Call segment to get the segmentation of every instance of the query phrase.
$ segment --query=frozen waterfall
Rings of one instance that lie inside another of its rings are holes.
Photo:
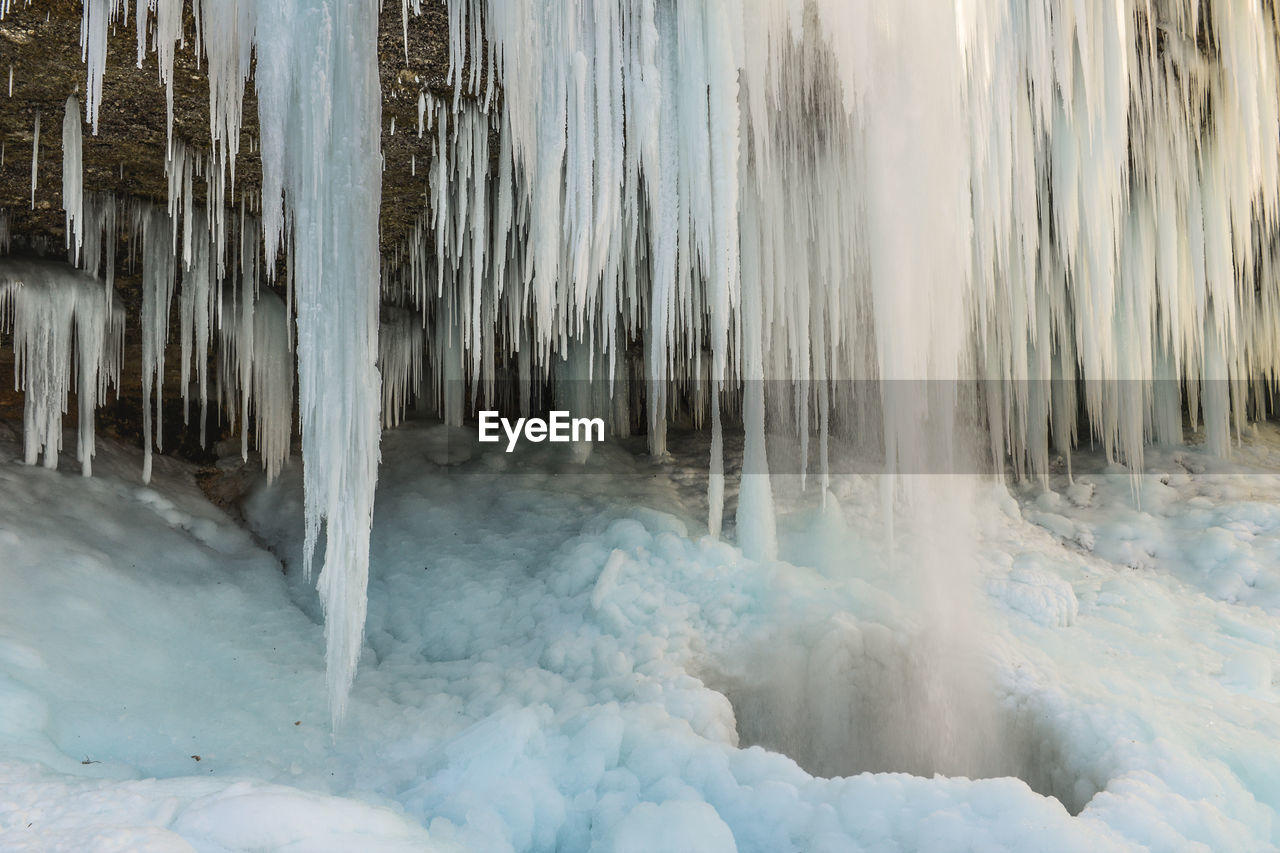
[[[830,437],[871,424],[881,437],[886,506],[910,497],[911,474],[943,472],[968,451],[956,445],[957,418],[983,422],[985,453],[1020,476],[1041,476],[1085,434],[1138,473],[1145,443],[1181,441],[1184,411],[1217,453],[1229,453],[1233,429],[1268,412],[1280,362],[1280,6],[1255,0],[978,0],[971,2],[832,0],[448,0],[452,96],[418,95],[419,135],[432,141],[420,224],[390,255],[380,251],[381,119],[375,0],[193,0],[198,39],[184,48],[181,0],[133,4],[138,51],[156,50],[171,112],[174,50],[196,49],[209,65],[211,130],[203,160],[170,139],[170,207],[145,212],[145,384],[159,399],[169,298],[181,286],[183,373],[204,383],[201,355],[225,323],[221,282],[236,276],[241,308],[259,306],[237,333],[242,395],[284,386],[278,367],[294,354],[305,466],[307,554],[324,542],[320,583],[327,619],[331,711],[340,720],[361,645],[380,423],[395,423],[428,375],[462,390],[439,392],[454,423],[464,404],[529,403],[530,382],[555,382],[558,359],[570,359],[597,383],[629,395],[628,354],[636,348],[651,451],[663,453],[667,420],[677,410],[748,433],[737,537],[748,553],[766,560],[774,551],[765,430],[791,430],[825,478]],[[231,201],[244,86],[252,73],[258,97],[263,189],[253,221]],[[97,129],[110,29],[131,11],[123,0],[83,0],[87,120]],[[68,221],[91,269],[100,263],[102,220],[73,174],[63,179]],[[38,396],[31,450],[57,441],[41,412],[59,408],[61,366]],[[280,252],[288,262],[286,307],[249,299],[247,288],[273,276]],[[280,389],[259,438],[272,464],[287,454]],[[712,529],[723,511],[723,459],[712,459]],[[395,340],[379,347],[379,297],[406,311],[386,327]],[[78,150],[77,102],[67,101],[67,163]],[[193,173],[209,183],[205,211],[189,203]],[[521,400],[493,400],[503,387],[520,388]],[[391,386],[383,392],[376,364],[380,353]],[[422,6],[402,0],[403,22]],[[62,328],[68,308],[47,317]]]

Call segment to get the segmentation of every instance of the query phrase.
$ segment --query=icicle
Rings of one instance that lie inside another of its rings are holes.
[[[209,170],[209,183],[219,185],[219,204],[210,212],[219,217],[225,194],[224,177],[234,186],[234,169],[239,149],[244,85],[249,76],[259,16],[265,13],[261,3],[250,0],[196,0],[195,5],[200,27],[201,46],[206,57],[209,82],[211,155],[218,168]],[[259,67],[266,69],[270,76],[273,64],[290,61],[291,53],[287,46],[281,46],[279,55],[258,49]],[[181,0],[163,0],[181,9]],[[287,34],[271,34],[272,39],[287,39]],[[274,236],[278,244],[278,232],[270,231],[268,241]],[[269,263],[274,260],[274,253],[268,255]]]
[[[162,450],[162,390],[169,318],[174,285],[175,260],[172,248],[172,221],[163,208],[146,207],[137,213],[144,246],[142,286],[142,365],[144,464],[142,479],[147,484],[151,479],[153,447]],[[154,388],[154,416],[152,406]]]
[[[66,237],[71,263],[79,265],[81,248],[84,241],[84,205],[82,151],[82,136],[79,113],[79,104],[75,95],[70,95],[66,101],[62,132],[63,159],[62,168],[62,183],[63,207],[65,211]]]
[[[33,133],[31,168],[31,209],[35,210],[35,198],[37,186],[38,170],[39,145],[40,137],[41,114],[38,109],[35,115]]]
[[[282,189],[289,203],[298,321],[296,344],[305,487],[305,553],[308,570],[323,524],[326,537],[324,564],[317,584],[325,611],[330,708],[335,724],[341,722],[362,646],[370,532],[379,452],[380,383],[375,363],[378,347],[379,240],[381,95],[377,61],[378,6],[371,0],[322,0],[309,11],[282,2],[257,9],[257,80],[263,168],[263,226],[269,266],[283,230]],[[329,120],[338,114],[351,120],[340,129]]]
[[[256,238],[224,214],[239,138],[243,85],[255,60],[263,178],[261,198],[242,196],[242,210],[260,209],[267,270],[286,248],[286,316],[297,299],[300,410],[306,466],[308,555],[328,523],[321,588],[329,619],[330,705],[339,720],[359,651],[379,415],[394,424],[413,392],[415,336],[430,324],[432,393],[450,423],[461,423],[466,400],[488,400],[500,370],[515,374],[520,411],[530,412],[565,359],[596,382],[615,381],[615,430],[630,429],[628,345],[643,346],[634,393],[647,410],[650,450],[665,453],[668,415],[711,411],[714,451],[708,528],[721,528],[723,429],[739,415],[747,435],[737,537],[749,553],[767,560],[775,549],[765,429],[798,431],[806,475],[814,430],[825,501],[833,442],[842,432],[882,446],[887,521],[915,475],[956,464],[962,421],[985,421],[984,450],[1019,476],[1048,476],[1052,448],[1066,456],[1083,435],[1138,474],[1145,440],[1179,440],[1181,404],[1221,453],[1279,373],[1280,111],[1277,18],[1267,5],[1220,2],[1170,4],[992,0],[956,8],[931,2],[579,0],[448,0],[451,100],[418,92],[418,135],[428,142],[427,208],[403,247],[378,258],[379,113],[375,6],[371,0],[196,1],[197,39],[209,61],[212,147],[205,166],[212,312],[225,272],[258,286]],[[108,26],[128,13],[121,0],[85,0],[81,45],[88,67],[85,107],[96,130]],[[171,214],[183,220],[183,277],[205,275],[190,203],[190,152],[173,142]],[[152,25],[162,78],[170,85],[179,2],[135,3],[140,60]],[[416,333],[396,319],[378,346],[378,271],[388,298],[420,310]],[[184,376],[199,359],[199,290],[183,308]],[[226,376],[228,398],[255,380]],[[349,116],[350,132],[335,135],[331,115]],[[407,49],[409,2],[401,0],[402,35]],[[389,376],[379,393],[374,354]],[[574,403],[604,409],[590,393]]]
[[[80,45],[83,59],[87,65],[86,98],[86,115],[92,127],[93,134],[97,136],[99,111],[102,100],[103,83],[107,57],[107,40],[108,30],[118,15],[127,14],[127,8],[121,0],[83,0]],[[148,2],[134,1],[138,11],[141,15]]]
[[[224,323],[219,327],[220,385],[228,390],[228,412],[241,428],[242,455],[247,462],[251,416],[256,425],[254,443],[269,481],[275,478],[289,457],[292,432],[293,392],[293,360],[287,346],[286,326],[288,321],[282,301],[272,292],[264,289],[256,299],[247,287],[238,292],[228,289],[224,295]],[[237,391],[240,399],[231,399]]]
[[[652,449],[661,453],[671,385],[688,374],[674,354],[700,351],[692,342],[707,333],[714,377],[740,369],[739,244],[760,241],[762,375],[817,385],[788,392],[807,448],[810,405],[818,406],[818,465],[828,471],[832,404],[822,382],[879,378],[903,383],[873,401],[893,470],[927,470],[952,451],[919,433],[927,413],[951,403],[924,383],[982,376],[995,381],[988,411],[996,457],[1008,452],[1019,473],[1045,473],[1049,438],[1064,453],[1076,438],[1074,386],[1081,379],[1091,428],[1107,450],[1137,468],[1155,410],[1119,393],[1115,381],[1153,382],[1159,335],[1178,376],[1197,380],[1206,368],[1232,392],[1209,399],[1216,423],[1240,425],[1245,375],[1275,365],[1275,348],[1242,341],[1255,287],[1252,230],[1274,236],[1280,167],[1275,126],[1276,47],[1256,34],[1276,23],[1224,3],[1211,5],[1211,38],[1227,46],[1215,70],[1193,49],[1201,24],[1184,10],[1171,11],[1161,26],[1179,34],[1158,54],[1146,7],[988,4],[956,21],[917,1],[890,7],[815,0],[802,16],[765,0],[673,6],[640,0],[620,8],[567,1],[533,11],[528,2],[449,2],[454,129],[442,114],[430,187],[438,282],[505,268],[509,253],[520,260],[521,280],[513,295],[533,317],[532,344],[540,365],[601,317],[644,326]],[[502,76],[502,147],[490,252],[475,253],[461,226],[481,195],[454,171],[472,143],[456,126],[469,115],[455,96],[477,85],[479,29],[487,36],[490,80]],[[477,302],[473,301],[461,343],[478,365]],[[742,211],[747,194],[765,211],[747,234]],[[419,132],[432,127],[434,99],[419,100]],[[911,125],[922,114],[949,128],[942,136]],[[1214,335],[1226,354],[1221,365],[1203,356]],[[568,33],[574,50],[547,49]],[[938,140],[974,139],[971,149]]]
[[[743,419],[745,434],[741,477],[736,522],[738,544],[747,556],[760,561],[773,560],[777,554],[776,527],[766,448],[764,349],[764,299],[767,273],[759,255],[748,246],[742,261],[743,404]],[[749,201],[744,216],[749,222],[757,215]]]
[[[409,4],[409,0],[402,0],[401,6],[402,16],[402,36],[406,66],[409,62],[408,29]]]
[[[708,523],[709,535],[713,538],[720,538],[723,517],[725,477],[724,472],[724,452],[720,405],[720,392],[719,383],[713,381],[710,396],[711,400],[712,426],[708,483]]]
[[[184,424],[188,417],[188,390],[193,367],[195,372],[200,405],[200,446],[205,446],[207,418],[207,362],[211,328],[214,274],[207,217],[203,210],[191,213],[191,238],[183,243],[189,260],[184,261],[180,310],[181,372],[183,379],[183,404]]]
[[[74,351],[79,427],[77,454],[83,476],[90,476],[95,446],[94,413],[108,381],[119,386],[118,356],[123,328],[123,315],[112,311],[101,286],[92,278],[65,265],[8,259],[0,263],[0,327],[11,313],[17,384],[24,392],[24,453],[26,465],[35,465],[42,455],[44,468],[56,468],[62,444],[62,424],[72,380]]]
[[[382,323],[379,335],[379,355],[378,364],[382,379],[382,425],[384,429],[396,427],[404,418],[410,401],[421,396],[426,342],[426,337],[419,319],[405,310],[393,312],[391,321]]]

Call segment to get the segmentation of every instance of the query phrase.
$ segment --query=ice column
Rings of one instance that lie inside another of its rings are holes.
[[[263,220],[269,267],[283,230],[282,199],[291,213],[293,274],[296,285],[298,390],[304,460],[305,510],[305,551],[308,568],[324,527],[324,559],[317,585],[325,611],[330,710],[335,723],[341,722],[363,641],[370,534],[379,455],[381,392],[376,362],[378,339],[381,92],[377,64],[378,4],[375,0],[279,0],[259,6],[257,28],[257,82],[264,180]]]
[[[16,383],[24,392],[24,453],[26,464],[35,465],[42,455],[45,468],[56,468],[62,444],[62,420],[74,376],[76,382],[79,417],[78,458],[83,476],[91,475],[94,449],[94,413],[108,383],[119,384],[119,354],[123,333],[123,311],[109,305],[102,285],[90,276],[64,265],[40,261],[23,261],[9,258],[0,262],[0,331],[11,325],[14,340]]]

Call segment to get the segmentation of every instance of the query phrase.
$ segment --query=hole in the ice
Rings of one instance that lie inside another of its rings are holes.
[[[974,778],[1018,777],[1039,794],[1057,798],[1072,815],[1079,814],[1102,786],[1079,768],[1043,711],[998,700],[987,679],[978,677],[971,663],[956,658],[937,642],[904,636],[882,625],[847,621],[830,626],[815,642],[779,642],[745,655],[741,665],[703,664],[692,674],[728,699],[733,707],[740,747],[757,745],[787,755],[815,777],[844,777],[866,772],[903,772],[928,778],[937,775]]]

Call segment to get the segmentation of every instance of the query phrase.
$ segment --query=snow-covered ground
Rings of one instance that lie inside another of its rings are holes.
[[[793,477],[777,478],[782,561],[762,566],[704,535],[705,448],[694,437],[673,438],[674,458],[659,464],[621,447],[601,446],[583,466],[564,447],[537,446],[509,455],[462,432],[416,421],[385,435],[373,538],[367,638],[345,725],[334,737],[327,723],[320,605],[301,573],[301,477],[296,461],[274,485],[257,484],[243,506],[249,532],[204,499],[188,468],[160,457],[151,486],[139,485],[139,453],[103,442],[89,481],[68,460],[58,472],[19,465],[20,445],[0,427],[0,850],[482,850],[640,851],[1269,850],[1280,841],[1280,696],[1274,683],[1280,649],[1280,431],[1263,424],[1226,465],[1193,449],[1151,449],[1142,485],[1084,453],[1045,489],[966,480],[964,507],[936,501],[896,524],[891,558],[874,478],[836,476],[825,507]],[[967,516],[974,541],[950,554],[951,511]],[[989,779],[860,771],[937,769]],[[926,572],[908,562],[922,553],[937,563]]]

